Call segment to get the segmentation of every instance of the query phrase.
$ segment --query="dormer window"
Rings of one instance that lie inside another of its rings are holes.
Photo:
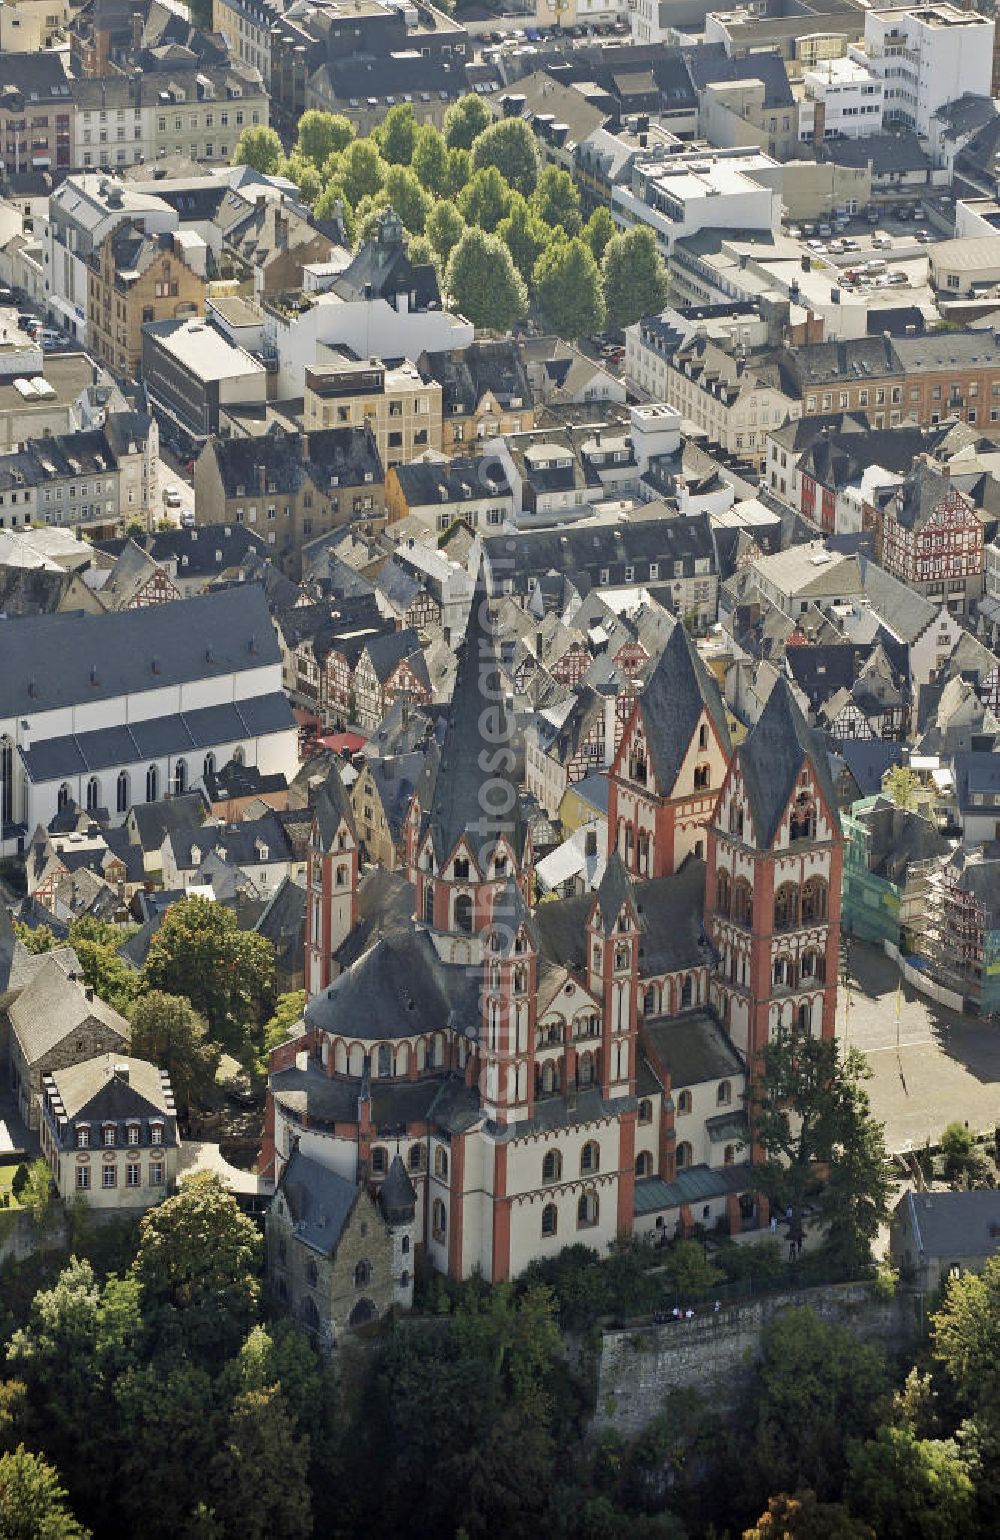
[[[90,1126],[79,1126],[76,1130],[76,1147],[79,1149],[89,1149],[91,1142]]]
[[[164,1144],[164,1127],[162,1123],[156,1122],[150,1124],[150,1134],[151,1144],[155,1146]]]
[[[453,864],[454,879],[460,881],[469,879],[470,865],[468,857],[457,857]]]
[[[109,1124],[103,1126],[102,1135],[102,1142],[105,1147],[113,1147],[117,1141],[117,1129],[115,1124]]]

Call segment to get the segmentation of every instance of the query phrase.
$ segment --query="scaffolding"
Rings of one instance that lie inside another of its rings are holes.
[[[912,864],[910,871],[915,889],[908,926],[912,949],[934,981],[964,997],[967,1007],[987,1016],[1000,1012],[1000,934],[988,894],[994,886],[1000,895],[1000,863],[994,855],[985,859],[982,847],[971,850],[961,849],[949,855]]]

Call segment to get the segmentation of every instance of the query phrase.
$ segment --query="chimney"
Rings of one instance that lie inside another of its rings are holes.
[[[133,50],[138,51],[141,45],[143,26],[143,15],[141,11],[137,11],[132,13],[132,44]]]
[[[264,495],[266,488],[266,466],[263,464],[258,464],[257,468],[259,484],[259,492]]]

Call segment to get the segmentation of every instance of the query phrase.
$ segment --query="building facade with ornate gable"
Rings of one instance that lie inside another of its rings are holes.
[[[318,801],[309,856],[306,944],[308,1001],[298,1034],[272,1053],[261,1171],[279,1181],[295,1151],[377,1196],[398,1154],[414,1187],[414,1242],[437,1269],[459,1279],[479,1269],[492,1282],[516,1276],[532,1261],[581,1242],[603,1254],[620,1236],[688,1234],[697,1223],[738,1229],[767,1221],[766,1204],[755,1196],[746,1103],[750,1066],[767,1033],[789,1014],[801,1031],[832,1033],[839,912],[840,829],[822,751],[783,681],[757,727],[733,757],[717,687],[678,624],[630,715],[611,777],[608,860],[597,890],[535,904],[533,821],[517,782],[514,725],[504,694],[491,602],[480,575],[441,748],[428,754],[403,824],[404,869],[359,868],[350,805],[337,789]],[[749,889],[738,916],[726,894],[723,870]],[[778,976],[776,959],[795,959],[795,986]],[[722,975],[737,944],[744,959],[732,981]],[[737,802],[743,809],[743,835],[728,826]],[[638,774],[640,743],[646,757],[647,779]]]

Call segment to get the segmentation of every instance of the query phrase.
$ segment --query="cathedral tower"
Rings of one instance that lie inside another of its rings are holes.
[[[732,1039],[751,1064],[779,1025],[826,1039],[834,1036],[839,938],[843,842],[835,793],[823,742],[807,724],[785,679],[778,679],[758,721],[733,757],[709,832],[706,883],[706,925],[719,959],[712,997]]]
[[[681,623],[676,622],[664,649],[637,700],[624,731],[609,774],[608,848],[616,848],[628,873],[639,878],[667,876],[676,871],[689,854],[705,857],[705,828],[712,815],[731,750],[724,709],[716,681],[707,670]]]

